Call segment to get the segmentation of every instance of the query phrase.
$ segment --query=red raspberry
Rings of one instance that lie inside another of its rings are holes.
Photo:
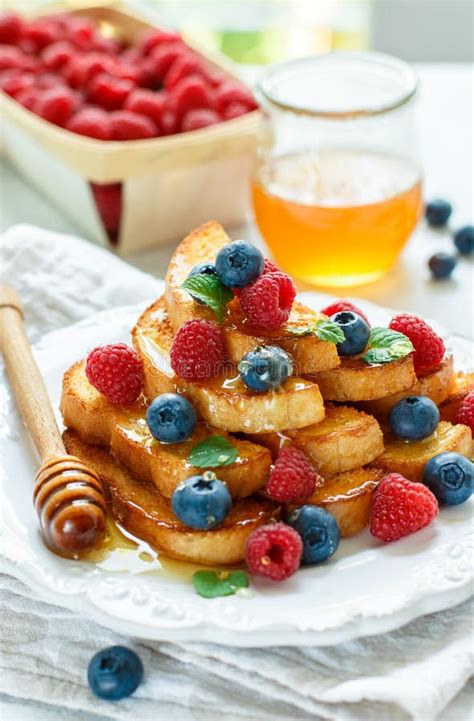
[[[223,109],[222,114],[222,118],[225,120],[230,120],[241,116],[249,112],[248,107],[242,103],[238,101],[233,101]]]
[[[139,88],[135,88],[127,98],[124,104],[124,110],[146,116],[150,118],[159,126],[161,125],[161,120],[166,108],[166,103],[164,93],[158,93],[150,90]]]
[[[179,33],[173,31],[156,30],[147,32],[139,39],[138,46],[138,50],[144,55],[148,55],[153,50],[158,47],[163,47],[166,45],[171,43],[182,42]]]
[[[148,117],[144,115],[139,115],[126,110],[110,112],[111,132],[111,139],[123,141],[145,139],[158,136],[158,129],[154,122]]]
[[[45,89],[56,88],[59,86],[64,88],[66,85],[64,79],[60,76],[51,72],[42,73],[37,76],[37,87],[40,89]]]
[[[175,114],[169,109],[165,111],[161,119],[161,129],[163,135],[171,135],[179,132],[179,124]]]
[[[418,376],[424,374],[441,363],[445,353],[445,346],[443,341],[427,323],[417,316],[402,313],[395,316],[391,321],[389,325],[390,329],[400,332],[410,339],[415,349],[413,356],[414,367]]]
[[[38,51],[55,42],[63,39],[62,35],[59,30],[57,24],[46,18],[44,19],[35,21],[24,28],[23,35],[23,39],[31,42]]]
[[[271,472],[266,489],[267,494],[276,501],[283,503],[302,499],[311,496],[315,489],[318,476],[314,468],[303,451],[293,446],[288,446],[281,449]]]
[[[462,401],[460,406],[456,415],[455,422],[458,423],[463,424],[471,428],[474,435],[474,391],[470,391],[465,397]]]
[[[140,395],[143,385],[143,371],[140,359],[134,350],[125,344],[120,343],[96,347],[88,355],[85,368],[86,375],[90,383],[114,405],[128,405],[134,402]]]
[[[94,25],[88,18],[75,17],[69,26],[68,39],[79,48],[83,50],[91,49],[94,45],[96,37],[96,30]]]
[[[269,272],[261,275],[252,283],[242,289],[240,299],[241,307],[247,317],[253,325],[272,330],[279,328],[288,320],[296,293],[295,287],[291,278],[282,272]]]
[[[225,358],[225,354],[220,327],[216,322],[198,319],[188,321],[179,329],[174,339],[170,353],[170,360],[173,371],[182,378],[193,380],[204,380],[215,376],[222,370]]]
[[[71,131],[86,136],[102,140],[107,140],[111,139],[112,131],[112,126],[109,114],[104,110],[100,108],[90,107],[84,107],[74,114],[71,119],[66,123],[66,128]]]
[[[34,74],[28,73],[14,69],[4,71],[0,75],[0,88],[7,94],[18,99],[18,96],[22,91],[30,89],[34,86],[36,81]]]
[[[258,107],[250,91],[244,87],[232,81],[227,81],[221,84],[216,91],[215,100],[215,109],[223,116],[226,109],[232,103],[236,102],[240,103],[246,107],[248,111],[255,109]]]
[[[20,40],[24,27],[23,21],[17,13],[9,11],[5,11],[0,14],[0,44],[15,44]]]
[[[31,69],[31,59],[16,47],[5,45],[0,47],[0,72],[11,69],[22,70]]]
[[[38,101],[34,109],[36,113],[44,119],[59,126],[64,126],[79,107],[80,103],[80,99],[78,95],[67,87],[59,87],[46,89],[39,97]]]
[[[103,185],[91,183],[91,187],[98,210],[105,228],[110,235],[115,235],[119,230],[122,208],[122,189],[120,183]]]
[[[29,110],[34,112],[34,109],[37,103],[41,93],[41,90],[35,87],[28,87],[18,93],[15,97],[16,101],[22,105]]]
[[[386,542],[390,542],[411,534],[429,525],[434,519],[438,513],[438,503],[432,492],[423,484],[410,481],[396,473],[391,473],[382,478],[374,493],[372,504],[370,523],[370,531],[372,535]]]
[[[370,326],[369,320],[365,314],[357,307],[350,302],[345,300],[341,300],[333,303],[319,311],[329,317],[337,313],[344,311],[348,311],[353,312],[357,314]]]
[[[280,581],[289,577],[299,568],[303,549],[301,537],[293,528],[282,523],[275,523],[259,527],[250,534],[246,542],[245,555],[246,563],[251,573],[261,575],[276,581]]]
[[[156,80],[161,82],[172,65],[185,51],[185,46],[181,43],[170,43],[154,49],[150,55],[146,66],[150,75]]]
[[[164,84],[167,90],[170,90],[176,86],[178,82],[190,75],[197,75],[204,74],[204,66],[202,60],[195,54],[189,51],[180,53],[167,72],[164,80]]]
[[[119,78],[128,80],[132,81],[135,85],[139,85],[146,79],[146,75],[141,65],[135,63],[119,62],[116,69],[114,73]]]
[[[105,53],[110,56],[119,54],[123,48],[123,44],[116,38],[109,37],[107,38],[100,35],[97,33],[92,43],[92,48],[96,51]]]
[[[171,106],[176,115],[179,119],[183,118],[189,111],[204,108],[211,108],[211,96],[208,88],[204,80],[198,76],[193,75],[184,78],[175,85],[169,93]],[[219,118],[214,112],[214,115],[217,120],[212,122],[218,122]]]
[[[85,87],[94,77],[100,73],[106,73],[112,76],[115,72],[118,64],[115,58],[113,58],[103,53],[95,52],[88,53],[84,55],[78,55],[76,49],[73,58],[67,66],[64,71],[65,76],[68,82],[72,87],[79,88]]]
[[[265,258],[264,264],[264,268],[262,274],[273,272],[281,272],[276,264],[269,260]],[[241,288],[234,288],[233,291],[235,296],[240,298],[242,290]]]
[[[77,52],[76,48],[69,41],[59,41],[49,45],[43,49],[40,55],[42,61],[47,70],[55,71],[59,71],[76,56]]]
[[[220,118],[213,110],[201,108],[191,110],[184,115],[180,128],[182,132],[187,132],[207,127],[216,124],[220,122]]]
[[[127,97],[135,86],[132,81],[113,77],[103,72],[94,76],[88,86],[88,93],[89,97],[92,101],[105,108],[112,110],[118,110],[122,107]]]

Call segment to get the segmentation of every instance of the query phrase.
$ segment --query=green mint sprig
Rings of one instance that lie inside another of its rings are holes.
[[[226,572],[227,571],[219,572],[208,570],[194,572],[192,579],[195,590],[201,596],[205,598],[213,598],[232,595],[236,593],[240,588],[247,588],[249,585],[249,579],[247,573],[241,570]]]
[[[192,448],[187,461],[193,466],[199,468],[211,468],[230,465],[236,461],[239,456],[237,449],[231,444],[227,438],[217,435],[212,435],[197,444]]]
[[[288,329],[291,334],[297,336],[315,335],[321,340],[336,344],[344,342],[345,337],[342,328],[336,323],[329,319],[321,318],[313,323],[301,327],[295,326],[294,327],[288,326]]]
[[[371,329],[366,352],[362,359],[368,364],[381,364],[386,363],[403,358],[413,352],[414,348],[408,337],[401,333],[388,328],[376,327]]]
[[[198,274],[187,278],[184,282],[181,287],[189,293],[193,299],[201,302],[211,308],[218,319],[219,323],[223,323],[226,306],[234,296],[232,290],[223,285],[215,275]]]

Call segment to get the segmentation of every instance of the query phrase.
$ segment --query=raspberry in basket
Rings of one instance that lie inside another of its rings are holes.
[[[135,86],[132,81],[115,77],[103,72],[93,77],[88,86],[88,96],[91,101],[109,110],[121,109],[127,97]]]
[[[114,405],[128,405],[134,402],[140,395],[143,384],[143,373],[141,361],[135,351],[125,344],[120,343],[96,347],[88,355],[85,369],[86,375],[90,383]]]
[[[199,108],[197,109],[191,110],[185,114],[181,123],[181,131],[186,132],[210,126],[218,123],[220,120],[219,116],[211,109]]]
[[[0,44],[10,44],[14,45],[21,37],[24,26],[22,18],[15,12],[8,11],[0,14]]]
[[[282,523],[275,523],[259,527],[250,534],[247,540],[245,552],[245,559],[250,572],[267,577],[275,581],[280,581],[289,577],[299,568],[303,549],[301,537],[293,528]]]
[[[36,113],[44,119],[59,126],[64,126],[69,119],[78,108],[81,102],[79,96],[73,91],[67,87],[58,86],[46,90],[41,93],[34,109]]]
[[[68,63],[70,63],[77,54],[77,50],[69,41],[58,41],[46,47],[41,54],[41,59],[44,65],[47,70],[56,71],[60,72]]]
[[[199,108],[211,108],[212,100],[209,89],[204,79],[196,75],[192,75],[184,78],[175,85],[169,94],[171,102],[171,106],[177,117],[181,118],[190,111]]]
[[[445,353],[445,346],[443,341],[439,335],[423,320],[416,316],[403,313],[395,316],[390,323],[388,327],[403,334],[409,338],[413,345],[414,349],[413,357],[414,367],[417,374],[422,374],[427,372],[441,363]]]
[[[232,81],[226,81],[228,82],[222,83],[216,91],[215,102],[215,106],[218,113],[223,114],[226,108],[233,103],[238,102],[245,106],[248,111],[255,109],[258,107],[251,93],[244,87]]]
[[[90,107],[84,107],[74,114],[66,124],[66,128],[73,132],[93,138],[103,140],[110,140],[112,133],[112,125],[109,113],[100,108]]]
[[[141,88],[135,88],[127,98],[124,104],[124,110],[146,116],[152,119],[156,125],[161,126],[162,117],[166,109],[166,102],[164,93],[160,92],[154,92],[150,90]]]
[[[126,110],[110,112],[111,132],[111,139],[116,140],[134,140],[151,138],[158,135],[158,129],[154,122],[148,117],[144,115],[139,115]]]

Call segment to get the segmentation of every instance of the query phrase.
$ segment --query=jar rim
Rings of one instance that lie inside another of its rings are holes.
[[[334,51],[315,56],[307,56],[276,64],[267,70],[257,83],[257,93],[271,106],[278,109],[300,115],[317,118],[341,120],[369,117],[378,115],[396,110],[409,103],[417,93],[419,83],[417,74],[409,64],[402,60],[388,54],[368,51],[353,52],[347,51]],[[329,60],[340,61],[358,61],[374,68],[378,65],[399,73],[399,77],[404,80],[405,90],[396,95],[393,100],[369,107],[360,106],[349,109],[320,109],[293,102],[287,102],[275,96],[275,86],[278,76],[282,77],[283,73],[297,72],[299,67],[303,69],[310,64],[318,65]]]

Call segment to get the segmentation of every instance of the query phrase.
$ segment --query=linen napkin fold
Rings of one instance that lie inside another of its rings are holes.
[[[223,718],[263,720],[330,719],[336,721],[467,721],[472,718],[470,678],[474,653],[472,639],[472,601],[444,612],[423,617],[394,632],[324,648],[237,649],[202,643],[180,644],[134,641],[43,601],[10,574],[10,565],[0,558],[0,636],[2,640],[0,691],[14,698],[34,700],[60,708],[92,713],[113,719],[169,719],[173,721],[212,721]],[[4,235],[0,250],[2,276],[21,293],[31,340],[36,340],[46,332],[89,316],[105,308],[154,299],[162,290],[162,283],[128,265],[106,251],[75,238],[27,226],[15,226]],[[147,679],[132,697],[117,703],[103,702],[90,695],[84,674],[90,657],[102,647],[120,642],[136,648],[144,663]]]

